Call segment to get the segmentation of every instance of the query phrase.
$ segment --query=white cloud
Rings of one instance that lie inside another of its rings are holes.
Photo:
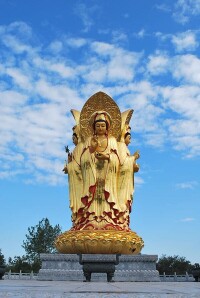
[[[9,111],[9,112],[13,111],[13,113],[17,111],[16,110],[18,107],[19,109],[26,103],[27,99],[27,95],[24,94],[17,91],[7,90],[4,90],[0,91],[0,101],[1,109],[4,109],[3,112]],[[1,118],[3,115],[3,113],[1,113]],[[9,109],[11,108],[12,110]],[[2,122],[1,123],[2,125]]]
[[[7,35],[11,34],[15,35],[17,31],[17,33],[19,37],[24,39],[25,40],[26,40],[32,37],[32,30],[30,26],[24,22],[13,22],[6,26],[0,26],[0,34],[7,34]]]
[[[174,45],[176,49],[176,51],[181,52],[187,50],[194,50],[198,47],[199,43],[197,41],[195,32],[187,31],[186,32],[180,33],[176,35],[172,35],[172,42]]]
[[[63,180],[59,176],[62,170],[62,161],[65,157],[64,148],[65,143],[71,143],[71,128],[74,124],[72,117],[68,119],[65,114],[67,110],[67,100],[72,101],[69,97],[64,103],[64,95],[71,95],[75,97],[75,93],[70,93],[70,90],[65,89],[56,91],[56,87],[51,88],[51,94],[54,90],[54,94],[52,101],[59,99],[63,100],[63,104],[59,105],[54,103],[50,104],[39,103],[31,105],[27,104],[27,96],[14,91],[2,91],[0,95],[1,105],[1,120],[0,129],[1,133],[0,146],[0,150],[1,170],[0,177],[5,179],[17,175],[24,175],[28,170],[28,174],[32,176],[32,182],[38,181],[42,181],[42,176],[47,177],[44,179],[50,183],[58,182]],[[76,105],[76,99],[73,104]]]
[[[199,99],[200,90],[198,86],[198,65],[199,59],[194,55],[182,55],[171,57],[166,53],[157,51],[147,59],[142,59],[142,54],[130,51],[116,44],[99,42],[73,38],[67,40],[65,36],[53,42],[45,49],[35,44],[31,39],[32,33],[28,29],[25,38],[19,29],[8,32],[8,28],[1,28],[1,34],[3,38],[0,42],[4,42],[8,36],[17,41],[17,47],[2,48],[2,58],[0,68],[1,81],[0,86],[1,119],[0,126],[1,133],[0,144],[2,177],[8,177],[14,164],[17,171],[12,171],[12,175],[22,175],[27,172],[33,182],[44,181],[51,183],[63,183],[62,166],[65,158],[64,145],[72,146],[71,135],[74,121],[68,110],[72,108],[80,110],[84,103],[91,95],[100,90],[104,91],[117,100],[122,111],[131,108],[136,109],[131,124],[134,132],[141,134],[141,140],[146,144],[156,147],[164,146],[166,140],[177,150],[182,150],[188,157],[200,154],[199,133],[199,127],[198,122],[200,118]],[[180,86],[159,86],[154,79],[154,75],[159,74],[168,75],[170,71],[175,84],[181,80],[188,84]],[[76,61],[70,51],[74,51],[74,47],[82,47],[83,56]],[[177,117],[167,117],[169,111],[176,113]],[[67,54],[63,50],[62,45],[67,47]],[[146,74],[146,79],[140,78]],[[59,51],[59,56],[54,54]],[[52,47],[53,52],[48,51]],[[30,39],[29,44],[26,39]]]
[[[14,52],[17,54],[27,53],[29,54],[33,54],[33,50],[32,49],[29,45],[25,44],[18,39],[14,36],[10,35],[5,35],[2,39],[2,41],[6,47],[10,48]]]
[[[115,89],[117,94],[123,93],[120,96],[119,104],[121,111],[134,107],[136,112],[132,115],[131,126],[134,132],[141,133],[142,137],[146,144],[156,147],[162,147],[165,142],[166,136],[164,131],[160,122],[160,118],[165,111],[158,105],[158,91],[156,87],[147,81],[142,81],[138,83],[133,83],[127,84],[123,89],[122,85]]]
[[[85,46],[90,42],[88,39],[80,37],[70,37],[65,35],[60,39],[62,40],[56,40],[50,43],[49,48],[50,51],[56,54],[58,54],[62,55],[64,51],[68,51],[68,48],[75,48],[77,49]]]
[[[95,83],[96,82],[102,82],[106,80],[108,74],[107,71],[108,71],[106,65],[100,61],[99,61],[95,59],[90,63],[93,65],[92,69],[89,65],[88,73],[86,72],[84,76],[84,77],[86,81]]]
[[[38,95],[50,100],[52,102],[61,104],[62,106],[65,105],[66,107],[73,102],[74,109],[75,108],[80,108],[82,103],[77,91],[67,86],[59,84],[55,85],[46,81],[47,80],[41,80],[37,82],[35,87],[37,92],[38,92]]]
[[[199,73],[200,65],[200,60],[197,56],[189,54],[185,55],[179,56],[174,57],[172,73],[173,75],[176,79],[182,79],[186,82],[197,84],[199,85],[200,83],[200,71]]]
[[[37,183],[42,184],[49,184],[54,186],[59,185],[66,185],[66,179],[64,179],[63,174],[62,172],[62,176],[59,176],[58,173],[53,174],[49,174],[48,172],[48,175],[40,174],[38,172],[36,173],[35,174],[34,179],[29,179],[25,178],[24,181],[25,184],[33,184]]]
[[[137,35],[139,38],[143,38],[145,35],[145,29],[141,29],[137,34]]]
[[[16,68],[7,68],[6,70],[6,74],[8,75],[14,80],[15,84],[19,86],[20,88],[25,89],[31,90],[32,88],[31,82],[30,81],[28,75],[23,73],[22,71]]]
[[[76,72],[74,68],[70,65],[68,67],[64,61],[62,62],[58,62],[51,58],[51,60],[47,59],[44,59],[37,56],[36,56],[33,58],[33,62],[36,67],[41,70],[47,71],[51,71],[58,74],[59,75],[64,78],[71,78],[75,76],[76,74]]]
[[[200,112],[199,106],[200,104],[200,87],[187,85],[181,85],[183,86],[175,87],[164,87],[160,89],[160,91],[164,99],[163,104],[164,108],[169,108],[173,111],[182,116],[181,118],[184,117],[190,118],[192,121],[193,119],[197,121],[199,120]]]
[[[15,177],[16,176],[24,173],[24,170],[15,170],[11,169],[8,171],[0,171],[0,179],[10,179]]]
[[[91,47],[93,51],[100,55],[105,56],[111,56],[117,48],[113,45],[108,43],[102,42],[92,42]]]
[[[179,1],[175,2],[174,9],[175,7],[175,11],[173,15],[173,16],[176,22],[183,24],[189,22],[190,18],[193,16],[198,16],[200,13],[200,0],[177,0]]]
[[[84,46],[88,43],[87,39],[81,38],[66,38],[65,41],[66,44],[70,46],[75,48],[79,48]]]
[[[158,4],[155,6],[157,9],[168,13],[169,12],[171,12],[171,8],[167,5],[163,3],[159,5]]]
[[[174,141],[174,149],[181,151],[185,151],[185,157],[188,158],[196,157],[200,155],[200,143],[199,136],[185,136],[173,138],[173,135],[171,140]]]
[[[185,152],[185,156],[189,158],[189,157],[200,156],[200,127],[199,123],[200,115],[200,98],[199,94],[200,90],[198,86],[192,86],[186,85],[182,86],[173,88],[169,87],[163,88],[162,87],[160,91],[164,100],[163,105],[165,109],[169,109],[175,113],[176,113],[177,117],[165,119],[163,122],[163,124],[166,128],[168,132],[168,136],[173,144],[174,149],[179,150]]]
[[[165,134],[164,130],[158,129],[158,131],[153,133],[149,133],[145,135],[145,140],[147,144],[152,146],[155,147],[162,148],[164,145],[166,141],[166,132]]]
[[[116,94],[122,94],[120,97],[119,104],[122,110],[125,110],[134,106],[135,110],[137,110],[137,112],[142,111],[144,112],[146,108],[148,105],[152,105],[152,103],[156,101],[157,91],[156,92],[156,87],[151,84],[150,82],[146,81],[141,81],[137,83],[130,83],[125,86],[119,86],[114,89]],[[136,116],[135,114],[134,117]]]
[[[127,36],[124,32],[120,31],[112,31],[112,36],[113,36],[112,40],[114,43],[118,43],[125,42],[128,40]]]
[[[139,62],[141,55],[136,53],[132,53],[125,50],[116,46],[106,43],[96,42],[91,43],[91,49],[97,54],[99,55],[98,59],[98,63],[104,66],[99,68],[101,72],[104,68],[104,74],[106,80],[115,81],[121,80],[124,81],[129,81],[133,79],[135,71],[135,67]],[[96,69],[96,67],[98,71],[99,66],[93,65],[93,59],[90,62],[90,69]],[[86,77],[90,79],[94,78],[96,81],[95,76],[91,76],[89,72]],[[94,64],[97,63],[95,58],[94,60]],[[106,72],[105,70],[106,66]]]
[[[136,60],[138,60],[135,55],[123,53],[123,51],[120,53],[116,53],[116,55],[112,57],[109,63],[108,68],[108,79],[110,79],[112,81],[120,80],[129,81],[133,79],[134,75],[134,68],[138,61]],[[122,58],[123,56],[123,60]]]
[[[168,122],[168,126],[170,131],[174,136],[183,137],[191,136],[196,136],[200,135],[200,122],[197,120],[193,120],[187,119],[189,120],[184,119],[180,120],[178,119],[175,121],[171,120],[173,121]]]
[[[51,42],[49,46],[49,50],[56,54],[60,53],[63,49],[63,43],[61,41],[57,40],[52,42]]]
[[[71,129],[74,124],[73,118],[66,117],[66,112],[69,111],[73,103],[73,108],[78,108],[82,107],[82,102],[76,89],[69,88],[63,79],[70,79],[74,78],[76,74],[74,69],[62,60],[57,61],[54,57],[49,54],[47,59],[44,53],[37,52],[37,48],[31,46],[31,41],[28,47],[24,41],[24,37],[17,32],[12,36],[10,32],[4,28],[2,42],[8,41],[9,49],[2,53],[5,58],[1,65],[0,70],[1,79],[5,81],[5,84],[0,84],[1,120],[0,128],[1,132],[0,147],[1,156],[0,160],[1,164],[1,178],[8,178],[27,173],[32,183],[46,181],[44,182],[53,184],[58,183],[63,183],[62,169],[65,156],[64,145],[71,145]],[[55,50],[59,48],[60,44],[50,44]],[[27,50],[32,55],[26,55]],[[17,55],[22,55],[19,60]],[[9,76],[12,80],[8,80]],[[59,77],[59,84],[57,81]]]
[[[170,49],[169,45],[169,41],[171,42],[174,47],[176,52],[178,53],[187,52],[194,52],[199,47],[198,36],[198,30],[189,30],[181,32],[180,32],[173,34],[168,34],[160,32],[155,32],[154,35],[157,39],[165,45],[166,49]],[[159,52],[159,50],[157,50],[156,54],[152,55],[153,58],[157,56],[164,56],[165,58],[169,58],[169,60],[173,60],[173,57],[169,57],[169,52]]]
[[[90,16],[93,15],[100,9],[100,7],[96,5],[90,6],[85,3],[81,2],[79,2],[75,7],[74,12],[81,20],[83,24],[83,32],[88,32],[91,28],[92,27],[94,22],[93,23],[93,18]]]
[[[144,180],[142,178],[135,175],[134,177],[134,181],[135,185],[139,186],[143,184],[144,184]]]
[[[195,218],[189,217],[183,219],[180,221],[185,222],[190,222],[195,221]]]
[[[176,184],[176,187],[180,189],[193,189],[198,185],[197,181],[191,181],[187,182],[184,182]]]
[[[147,70],[153,75],[158,75],[167,72],[169,67],[169,57],[165,54],[159,53],[157,53],[154,55],[149,56],[149,60],[147,66]]]
[[[166,13],[170,13],[175,21],[183,25],[189,22],[192,17],[197,16],[200,14],[200,0],[175,0],[172,5],[164,3],[160,4],[158,4],[155,6],[157,9],[162,11]]]

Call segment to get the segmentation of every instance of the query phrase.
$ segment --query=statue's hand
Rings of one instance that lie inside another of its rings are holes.
[[[133,168],[134,172],[138,172],[140,168],[141,167],[137,164],[134,164]]]
[[[98,146],[98,140],[96,136],[95,136],[91,138],[91,146],[93,150],[94,152]]]
[[[96,151],[95,156],[98,160],[109,160],[110,156],[109,158],[109,154],[101,153],[97,152]]]
[[[68,174],[68,169],[66,164],[63,169],[63,172],[66,174]]]
[[[140,157],[139,151],[136,151],[133,155],[135,158],[135,160],[139,159]]]

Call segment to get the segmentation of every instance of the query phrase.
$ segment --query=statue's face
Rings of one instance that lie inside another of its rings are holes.
[[[106,131],[106,123],[104,122],[97,122],[95,125],[95,131],[97,135],[105,135]]]
[[[125,144],[128,146],[130,144],[131,140],[131,136],[129,135],[127,135],[125,139]]]
[[[74,134],[72,137],[72,140],[75,146],[78,144],[78,139]]]

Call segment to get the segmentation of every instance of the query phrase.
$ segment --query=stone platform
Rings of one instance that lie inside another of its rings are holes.
[[[156,281],[160,281],[159,273],[156,269],[156,262],[158,258],[157,255],[147,255],[141,254],[139,255],[121,255],[119,258],[119,265],[116,265],[115,273],[113,280],[117,282],[127,282],[138,281],[142,282]],[[79,256],[74,254],[41,254],[42,266],[39,272],[38,280],[54,280],[63,281],[61,280],[70,281],[81,281],[85,280],[83,273],[82,267],[79,263]],[[83,255],[82,259],[86,258],[91,260],[96,260],[100,261],[105,262],[111,261],[116,259],[116,255],[92,254]],[[91,281],[106,281],[107,277],[106,273],[93,273]]]
[[[200,298],[200,282],[114,282],[116,283],[98,282],[85,283],[78,281],[48,281],[26,280],[0,280],[0,297],[3,298]]]

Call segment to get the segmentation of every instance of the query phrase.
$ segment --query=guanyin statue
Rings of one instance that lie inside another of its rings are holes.
[[[113,99],[103,92],[98,92],[89,98],[80,112],[75,110],[71,111],[76,122],[73,128],[73,141],[75,145],[73,152],[68,154],[68,162],[65,166],[63,171],[68,174],[70,207],[72,212],[72,228],[68,231],[60,235],[56,240],[55,244],[59,252],[64,253],[97,253],[112,254],[116,253],[127,254],[138,254],[141,250],[144,244],[142,239],[134,232],[129,229],[131,208],[133,203],[134,183],[134,173],[139,170],[139,166],[136,161],[139,157],[138,150],[131,156],[128,146],[131,136],[129,123],[134,110],[128,110],[122,113]]]

